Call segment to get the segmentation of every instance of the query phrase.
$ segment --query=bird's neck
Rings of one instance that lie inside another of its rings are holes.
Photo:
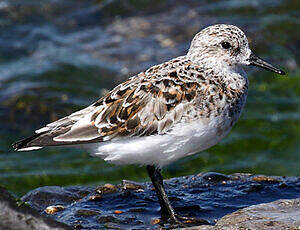
[[[219,79],[219,82],[221,82],[226,86],[241,92],[242,93],[246,92],[249,84],[246,72],[244,70],[241,65],[227,65],[229,64],[223,62],[219,62],[212,58],[201,59],[206,61],[198,62],[192,61],[195,65],[200,66],[203,68],[208,75],[207,77],[210,78],[214,76]]]
[[[217,59],[214,57],[207,55],[206,57],[205,55],[200,57],[198,56],[191,56],[187,55],[188,59],[194,64],[197,66],[201,66],[202,68],[207,70],[207,72],[212,72],[223,77],[225,82],[227,78],[229,82],[230,81],[233,81],[232,77],[236,78],[243,79],[247,82],[247,75],[241,65],[231,64],[221,59]]]

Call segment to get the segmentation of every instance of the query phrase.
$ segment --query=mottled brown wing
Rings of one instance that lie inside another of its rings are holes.
[[[119,85],[111,91],[104,97],[87,108],[72,114],[55,122],[48,124],[46,127],[36,131],[39,136],[29,143],[24,147],[55,145],[68,144],[76,144],[105,141],[133,136],[143,136],[157,134],[163,134],[170,130],[175,123],[179,122],[191,103],[194,99],[197,86],[196,82],[190,82],[179,76],[181,70],[173,67],[168,71],[161,72],[160,69],[165,69],[165,66],[160,65],[151,68],[146,72],[141,73],[131,78],[125,82]]]
[[[114,138],[119,138],[127,136],[142,136],[156,134],[163,134],[172,128],[172,126],[182,118],[184,112],[195,95],[197,83],[185,83],[179,80],[176,72],[171,72],[165,77],[153,77],[151,81],[144,81],[145,77],[138,76],[130,81],[123,84],[118,88],[113,91],[99,102],[99,110],[92,115],[91,120],[98,129],[100,134],[104,141]]]

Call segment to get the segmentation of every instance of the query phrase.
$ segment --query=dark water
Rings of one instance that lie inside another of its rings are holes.
[[[217,23],[229,23],[237,25],[245,31],[249,37],[251,47],[258,55],[282,67],[289,73],[287,77],[281,77],[265,71],[258,71],[253,68],[247,68],[251,85],[247,104],[241,118],[228,137],[216,146],[204,152],[181,160],[167,167],[164,172],[166,177],[193,174],[205,171],[215,171],[223,173],[246,172],[273,175],[299,176],[300,155],[300,110],[299,29],[300,21],[298,16],[300,12],[297,1],[250,0],[206,1],[147,0],[143,1],[126,0],[94,1],[90,0],[82,1],[68,0],[52,1],[48,0],[12,1],[5,0],[0,2],[0,183],[17,194],[22,194],[36,187],[47,185],[93,185],[107,182],[116,183],[123,179],[143,181],[148,179],[144,167],[110,165],[97,158],[92,158],[84,150],[69,148],[50,148],[32,152],[13,152],[10,146],[15,140],[30,135],[36,129],[48,123],[83,107],[94,101],[105,92],[131,75],[149,67],[185,53],[194,34],[206,25]]]

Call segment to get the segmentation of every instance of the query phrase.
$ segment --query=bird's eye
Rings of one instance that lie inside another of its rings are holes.
[[[232,47],[230,43],[228,42],[222,42],[221,44],[222,48],[226,49],[230,49]]]

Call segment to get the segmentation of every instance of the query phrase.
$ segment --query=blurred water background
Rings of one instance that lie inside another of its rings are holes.
[[[13,152],[11,145],[15,140],[31,135],[33,131],[52,121],[90,104],[114,86],[133,74],[174,57],[185,54],[193,35],[207,25],[218,23],[227,23],[234,24],[246,31],[252,48],[256,54],[284,68],[288,73],[288,77],[276,75],[270,72],[253,68],[247,68],[250,81],[250,91],[247,104],[241,118],[228,137],[216,146],[204,152],[181,160],[164,169],[165,177],[193,174],[206,171],[215,171],[223,173],[245,172],[272,175],[300,176],[300,73],[299,69],[300,37],[299,2],[292,0],[224,0],[204,1],[188,0],[87,0],[83,1],[71,0],[1,0],[0,5],[0,183],[19,196],[36,187],[48,185],[97,185],[105,183],[117,183],[123,179],[142,181],[148,180],[145,169],[137,166],[118,166],[110,165],[80,149],[70,148],[48,148],[31,152]]]

